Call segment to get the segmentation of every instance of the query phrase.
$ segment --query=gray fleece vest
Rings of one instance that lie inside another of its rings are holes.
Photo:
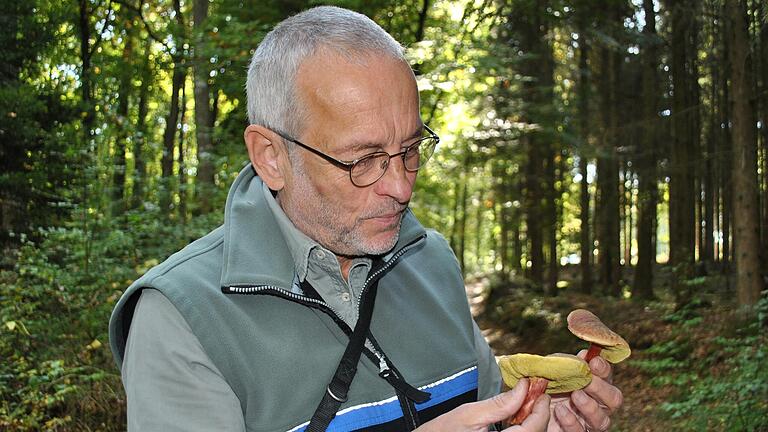
[[[179,251],[132,284],[121,297],[110,320],[110,344],[119,367],[121,365],[134,308],[141,289],[152,288],[161,291],[181,313],[207,353],[239,398],[248,431],[304,431],[334,372],[348,341],[346,331],[330,311],[307,306],[306,297],[290,293],[295,267],[280,230],[263,197],[261,181],[249,166],[240,173],[228,195],[224,225]],[[379,374],[383,365],[372,356],[363,354],[348,396],[327,430],[406,430],[405,416],[417,417],[422,423],[463,403],[477,399],[477,361],[474,346],[472,320],[456,259],[442,236],[424,229],[408,211],[403,222],[393,264],[380,283],[370,329],[381,352],[409,385],[430,393],[430,400],[419,404],[407,403]]]

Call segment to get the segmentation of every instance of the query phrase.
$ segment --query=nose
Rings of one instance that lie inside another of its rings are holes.
[[[409,202],[411,197],[416,176],[416,172],[409,172],[405,169],[403,157],[399,155],[390,159],[389,165],[383,177],[375,183],[375,190],[377,194],[391,197],[401,204],[405,204]]]

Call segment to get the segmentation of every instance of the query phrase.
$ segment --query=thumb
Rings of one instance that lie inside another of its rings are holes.
[[[528,390],[529,382],[527,378],[522,378],[515,386],[512,390],[501,393],[485,401],[476,402],[480,410],[479,414],[485,424],[490,424],[507,419],[516,413],[522,405]]]

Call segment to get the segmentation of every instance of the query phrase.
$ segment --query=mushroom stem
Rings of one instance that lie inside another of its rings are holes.
[[[603,348],[601,345],[595,343],[591,343],[589,349],[586,354],[585,359],[585,360],[588,364],[593,358],[598,356]]]
[[[549,383],[548,379],[536,377],[529,378],[529,386],[527,394],[523,402],[521,407],[511,421],[510,424],[515,425],[521,424],[530,414],[536,401],[540,395],[544,394]]]

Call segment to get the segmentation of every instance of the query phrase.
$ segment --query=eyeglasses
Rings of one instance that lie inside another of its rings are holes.
[[[401,156],[406,170],[410,172],[416,172],[430,159],[440,139],[426,124],[424,128],[429,135],[421,137],[402,151],[394,154],[381,151],[370,153],[352,161],[341,161],[284,134],[277,130],[273,131],[283,138],[317,155],[334,165],[349,172],[351,182],[358,187],[365,187],[374,183],[384,176],[390,164],[391,158]]]

